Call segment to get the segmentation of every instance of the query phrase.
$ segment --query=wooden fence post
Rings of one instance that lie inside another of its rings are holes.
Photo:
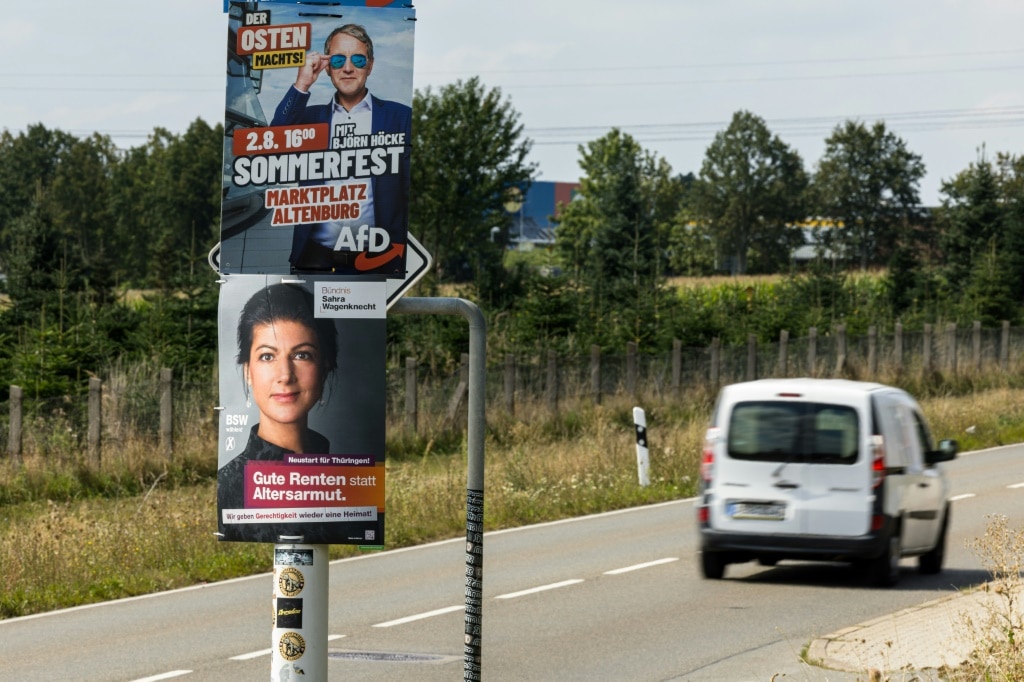
[[[789,334],[788,330],[781,330],[779,338],[779,347],[778,376],[785,378],[788,376],[788,344]]]
[[[925,375],[932,370],[932,325],[926,322],[923,326],[922,370]]]
[[[404,420],[406,429],[415,434],[418,430],[418,387],[417,383],[418,365],[418,360],[414,357],[406,357],[405,362],[405,407]]]
[[[719,337],[713,337],[710,352],[711,357],[710,376],[711,387],[713,392],[716,392],[720,383],[720,352],[721,342]]]
[[[972,327],[972,355],[973,365],[975,373],[980,373],[982,360],[981,347],[981,322],[978,320],[974,320]]]
[[[817,373],[816,371],[817,355],[817,327],[810,327],[808,330],[808,348],[807,352],[808,374],[809,377],[815,377]]]
[[[592,400],[595,405],[600,404],[602,399],[601,386],[601,349],[599,345],[593,344],[590,350],[590,391]]]
[[[160,446],[164,457],[169,460],[172,456],[173,448],[173,371],[169,368],[161,368],[160,373]]]
[[[21,460],[23,438],[22,434],[23,414],[23,390],[20,386],[13,385],[9,386],[9,431],[7,449],[8,455],[15,464]]]
[[[878,333],[876,325],[870,325],[868,329],[868,365],[870,378],[875,379],[878,375],[878,354],[877,350],[878,344]]]
[[[460,357],[459,382],[449,402],[447,413],[447,420],[452,424],[457,417],[459,408],[463,401],[468,391],[469,370],[468,366],[469,362],[469,358],[467,353],[462,353]]]
[[[515,390],[516,360],[515,355],[511,353],[507,353],[504,359],[503,382],[503,386],[504,406],[509,415],[514,415],[515,411]]]
[[[629,397],[637,397],[638,369],[637,346],[636,342],[631,341],[626,343],[626,392]]]
[[[836,362],[834,376],[839,377],[844,376],[847,367],[847,350],[846,327],[845,323],[839,323],[836,328]]]
[[[956,323],[947,323],[946,330],[946,358],[947,370],[952,374],[956,374],[958,365],[957,358],[958,353],[957,344],[957,337],[956,333],[957,327]]]
[[[682,354],[682,343],[680,339],[674,338],[672,346],[672,358],[671,362],[672,368],[671,386],[672,396],[678,399],[681,395]]]
[[[553,350],[549,350],[547,356],[547,374],[545,387],[546,403],[549,413],[553,415],[557,413],[558,405],[558,374],[557,353]]]
[[[1009,321],[1003,320],[1002,325],[1000,347],[1000,365],[1003,372],[1008,372],[1009,354],[1009,333],[1010,325]]]
[[[894,329],[894,360],[897,373],[902,372],[903,366],[903,330],[902,323],[896,322]]]
[[[749,381],[757,379],[757,340],[754,334],[748,334],[747,350],[746,379]]]
[[[101,407],[102,395],[102,381],[96,377],[90,377],[88,385],[88,416],[87,439],[87,449],[91,462],[95,465],[100,466],[101,451],[102,413]]]

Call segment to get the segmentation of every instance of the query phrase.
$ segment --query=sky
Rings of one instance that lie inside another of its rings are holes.
[[[421,0],[416,6],[412,87],[423,90],[478,76],[488,88],[499,88],[520,116],[539,180],[576,181],[580,177],[579,147],[618,126],[680,173],[698,173],[708,145],[739,109],[753,112],[801,156],[808,171],[813,172],[830,131],[849,118],[869,124],[881,119],[925,164],[927,174],[920,186],[922,204],[937,205],[942,185],[984,154],[1024,152],[1024,3],[1019,0],[699,0]],[[16,134],[34,123],[84,136],[99,131],[124,148],[142,145],[157,126],[180,134],[198,117],[213,125],[224,118],[227,17],[221,0],[23,0],[6,3],[0,19],[0,127]]]

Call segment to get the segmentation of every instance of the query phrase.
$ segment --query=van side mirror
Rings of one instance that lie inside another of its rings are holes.
[[[925,463],[929,466],[939,463],[954,460],[959,451],[959,445],[957,441],[953,439],[944,439],[939,442],[939,446],[937,450],[930,451],[925,454]]]

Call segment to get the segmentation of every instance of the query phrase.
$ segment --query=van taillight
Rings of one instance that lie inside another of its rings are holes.
[[[884,437],[881,435],[873,435],[871,441],[872,467],[873,480],[872,481],[872,487],[877,488],[881,485],[885,477],[885,456]]]
[[[701,477],[705,484],[709,484],[711,481],[711,471],[713,463],[713,451],[709,448],[706,447],[703,452],[701,464]]]
[[[707,431],[705,440],[700,468],[700,474],[703,481],[706,485],[711,483],[712,478],[712,469],[714,461],[714,445],[718,438],[718,428],[711,428]]]

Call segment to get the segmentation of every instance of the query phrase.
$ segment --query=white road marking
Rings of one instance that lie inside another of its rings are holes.
[[[610,570],[603,573],[606,575],[617,575],[656,566],[674,562],[680,560],[676,557],[670,557],[657,560],[616,569]]]
[[[510,599],[528,595],[572,585],[584,582],[584,579],[572,579],[516,592],[499,595],[494,599]]]
[[[264,649],[230,657],[229,660],[243,661],[263,656],[272,654],[273,650],[272,648]],[[335,634],[327,636],[327,641],[333,641],[344,637],[347,635]]]
[[[971,498],[976,497],[976,494],[972,493],[966,493],[959,495],[953,496],[948,499],[951,501],[958,501]]]
[[[139,678],[133,682],[156,682],[160,680],[172,679],[173,678],[193,673],[193,670],[178,670],[143,678]]]
[[[1013,489],[1024,488],[1024,483],[1016,483],[1018,484],[1013,484],[1008,486],[1008,488]]]
[[[229,660],[234,660],[238,661],[247,660],[271,654],[273,650],[271,647],[267,649],[261,650],[239,655],[235,656],[229,658]]]
[[[373,625],[373,627],[382,628],[390,627],[432,617],[465,609],[463,604],[458,606],[451,606],[402,618]]]

